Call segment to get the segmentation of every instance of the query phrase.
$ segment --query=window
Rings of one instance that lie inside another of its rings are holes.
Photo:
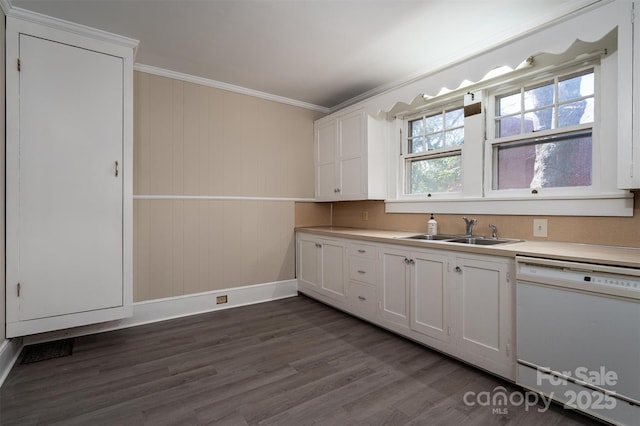
[[[595,113],[595,72],[593,67],[585,70],[545,80],[532,85],[522,86],[494,96],[494,126],[495,139],[491,141],[493,162],[492,190],[535,188],[587,187],[592,185],[593,126]]]
[[[461,192],[462,186],[462,147],[464,140],[464,117],[463,108],[458,107],[451,109],[443,109],[436,113],[432,110],[427,114],[407,120],[407,132],[405,161],[406,189],[406,194],[423,194]]]

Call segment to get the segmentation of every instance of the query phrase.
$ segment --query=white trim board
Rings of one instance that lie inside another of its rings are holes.
[[[296,202],[314,202],[317,201],[313,198],[278,197],[239,196],[207,196],[185,195],[134,195],[133,200],[206,200],[229,201],[273,201]]]
[[[165,69],[153,66],[136,63],[133,70],[137,71],[160,76],[202,85],[251,96],[303,108],[328,114],[330,110],[329,108],[301,101],[280,96],[227,83],[219,81]]]
[[[17,360],[23,347],[22,338],[17,338],[13,339],[7,339],[0,343],[0,387],[1,387]]]
[[[297,296],[297,279],[273,282],[219,290],[133,303],[133,316],[129,318],[34,335],[23,337],[25,345],[110,331],[199,314],[209,312],[282,299]],[[216,305],[216,297],[226,295],[228,299],[228,303]]]
[[[94,28],[31,11],[10,5],[9,0],[1,0],[7,2],[11,8],[6,12],[6,16],[56,29],[102,41],[133,49],[133,59],[135,57],[139,43],[139,41],[134,39]]]
[[[90,325],[17,338],[4,340],[0,345],[0,388],[15,364],[24,346],[27,345],[98,333],[147,324],[214,311],[277,300],[297,296],[298,285],[296,279],[212,291],[133,303],[133,316],[125,319]],[[216,296],[227,295],[228,303],[216,305]]]

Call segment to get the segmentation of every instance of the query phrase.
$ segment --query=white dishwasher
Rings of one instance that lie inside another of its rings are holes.
[[[516,256],[517,336],[517,383],[526,388],[550,397],[570,408],[578,409],[615,424],[640,425],[640,269]]]

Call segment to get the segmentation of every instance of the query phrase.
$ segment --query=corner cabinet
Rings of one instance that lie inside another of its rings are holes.
[[[640,189],[640,27],[636,26],[640,12],[640,1],[623,1],[619,3],[618,50],[618,189]]]
[[[314,127],[315,177],[315,198],[319,201],[342,201],[351,200],[382,199],[386,198],[386,170],[387,166],[385,162],[386,146],[384,142],[386,138],[386,121],[371,118],[363,109],[344,114],[331,115],[316,121]]]
[[[40,16],[22,20],[9,15],[7,19],[6,52],[7,122],[6,173],[6,336],[15,337],[123,318],[132,315],[132,111],[133,49],[138,42],[116,36],[106,41],[106,33],[98,32],[102,38],[79,34],[71,23],[53,27]]]
[[[338,240],[322,238],[306,235],[297,239],[297,267],[299,284],[300,288],[322,296],[328,297],[340,303],[345,303],[347,299],[346,284],[346,246]]]

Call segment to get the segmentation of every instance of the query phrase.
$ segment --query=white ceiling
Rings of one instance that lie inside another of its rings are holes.
[[[136,62],[255,90],[326,108],[334,108],[442,67],[462,58],[487,49],[600,0],[252,0],[12,0],[12,5],[140,40]]]

